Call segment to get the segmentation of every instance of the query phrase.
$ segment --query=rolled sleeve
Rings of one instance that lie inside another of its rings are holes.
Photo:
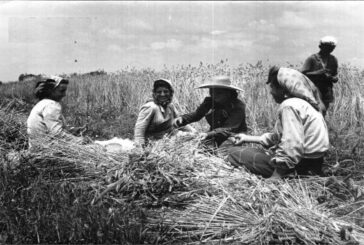
[[[275,133],[266,133],[261,136],[262,143],[265,147],[269,148],[275,145],[278,145],[280,141],[280,135],[278,133],[274,132]]]

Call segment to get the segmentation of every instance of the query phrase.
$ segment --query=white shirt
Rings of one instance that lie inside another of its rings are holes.
[[[79,143],[82,139],[65,132],[63,128],[64,124],[64,120],[62,114],[62,108],[60,103],[50,99],[43,99],[36,104],[33,108],[27,120],[27,131],[29,138],[29,146],[32,147],[32,145],[44,135],[49,135],[63,137],[70,140],[74,140]]]
[[[329,138],[327,126],[321,113],[314,109],[309,103],[302,99],[296,98],[288,98],[281,103],[278,112],[278,118],[275,127],[275,133],[268,133],[263,135],[263,142],[268,146],[276,145],[275,156],[272,158],[279,162],[285,162],[289,168],[294,168],[302,158],[321,158],[329,148]]]
[[[160,139],[165,135],[172,132],[173,128],[172,124],[172,120],[177,117],[177,113],[173,105],[174,104],[170,104],[165,108],[156,104],[152,100],[143,105],[140,109],[138,117],[136,123],[134,133],[134,138],[135,142],[142,145],[145,144],[147,138],[151,138]]]

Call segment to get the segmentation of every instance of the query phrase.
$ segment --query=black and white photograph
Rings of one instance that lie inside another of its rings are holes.
[[[0,6],[0,244],[228,244],[275,245],[283,244],[364,245],[364,48],[364,2],[360,1],[1,1]]]

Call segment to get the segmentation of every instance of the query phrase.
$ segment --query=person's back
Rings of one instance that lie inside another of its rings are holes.
[[[315,92],[316,88],[309,79],[294,69],[274,66],[269,71],[267,84],[270,84],[270,92],[275,102],[279,104],[276,124],[273,132],[264,134],[260,136],[253,136],[242,134],[234,135],[234,144],[238,146],[229,149],[228,161],[235,166],[245,166],[251,173],[262,175],[263,177],[280,178],[295,171],[299,175],[315,174],[322,175],[322,168],[323,158],[326,152],[329,148],[329,143],[328,130],[324,119],[321,113],[319,99]],[[267,148],[271,151],[248,147],[239,147],[244,143],[258,143]]]
[[[27,132],[30,139],[33,139],[39,137],[39,135],[45,135],[51,132],[56,132],[60,130],[60,125],[54,125],[53,128],[50,128],[46,120],[50,117],[56,119],[61,113],[61,107],[60,103],[50,99],[43,99],[37,103],[33,108],[27,120]]]
[[[43,78],[36,84],[35,91],[35,96],[39,101],[32,110],[27,120],[27,132],[29,139],[29,148],[34,149],[38,148],[39,143],[47,139],[53,139],[53,137],[61,138],[76,143],[83,143],[83,138],[74,136],[65,131],[61,104],[59,103],[66,94],[68,80],[55,76],[50,77]]]
[[[303,145],[301,158],[314,158],[321,157],[329,148],[329,140],[328,129],[322,114],[306,101],[302,99],[293,97],[285,100],[279,105],[278,114],[280,119],[277,126],[282,128],[282,136],[286,136],[287,144],[285,155],[287,155],[287,151],[294,151],[294,149],[289,141],[295,139],[301,139]],[[296,122],[296,127],[303,126],[303,134],[299,137],[291,137],[292,134],[296,134],[298,131],[290,127],[291,124],[286,122]]]

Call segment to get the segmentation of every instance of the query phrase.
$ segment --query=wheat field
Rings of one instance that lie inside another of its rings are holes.
[[[342,237],[348,232],[357,238],[354,244],[364,237],[363,206],[363,196],[357,186],[363,186],[364,162],[364,83],[364,71],[343,63],[339,70],[339,82],[334,86],[335,100],[326,117],[329,130],[331,147],[325,161],[329,171],[326,177],[289,180],[275,183],[267,182],[240,169],[233,169],[223,159],[200,152],[197,139],[179,138],[165,139],[150,148],[147,152],[124,155],[108,155],[101,150],[59,142],[47,147],[47,151],[35,154],[27,152],[25,121],[35,101],[32,94],[34,83],[15,82],[1,85],[0,134],[1,153],[0,188],[0,243],[84,243],[173,244],[198,243],[219,244],[223,243],[242,244],[345,244],[351,240]],[[271,97],[266,81],[269,67],[262,63],[233,66],[226,61],[222,61],[217,64],[201,64],[197,66],[180,66],[165,68],[161,71],[146,69],[125,68],[113,73],[65,75],[70,79],[67,95],[62,102],[67,123],[73,126],[88,126],[84,134],[94,139],[109,139],[113,137],[132,138],[134,126],[139,107],[151,96],[152,81],[157,78],[171,79],[175,92],[174,102],[180,114],[195,110],[208,91],[195,88],[211,77],[217,75],[229,75],[234,84],[245,90],[239,96],[246,103],[247,125],[251,134],[260,134],[273,128],[277,106]],[[192,125],[199,131],[207,130],[206,122],[202,121]],[[299,66],[287,65],[294,68]]]

